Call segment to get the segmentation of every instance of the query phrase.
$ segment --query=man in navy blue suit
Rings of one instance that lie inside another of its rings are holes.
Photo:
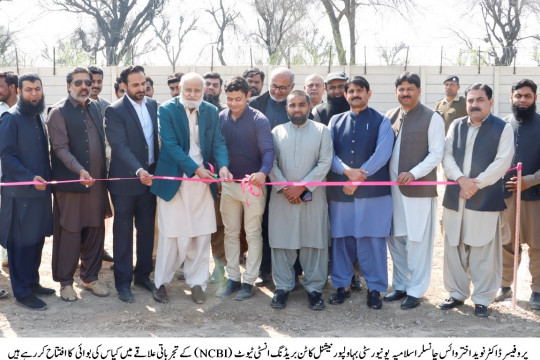
[[[152,268],[152,257],[156,203],[155,196],[149,190],[152,183],[152,176],[159,153],[157,118],[157,101],[145,96],[146,78],[143,66],[130,66],[120,73],[120,80],[126,88],[126,95],[107,108],[105,113],[106,133],[112,151],[109,178],[137,177],[141,180],[115,181],[109,182],[109,189],[114,208],[113,239],[113,251],[115,255],[115,284],[120,300],[131,303],[135,300],[130,289],[131,282],[152,292],[155,284],[149,279]],[[133,220],[137,231],[137,263],[133,271]]]
[[[51,180],[51,171],[48,153],[47,134],[40,114],[44,109],[44,98],[41,80],[37,74],[24,74],[19,79],[19,99],[16,105],[2,115],[0,123],[0,154],[3,171],[2,182],[13,182],[36,181],[36,185],[2,187],[0,219],[0,245],[7,247],[9,259],[10,279],[14,295],[18,303],[27,308],[35,310],[44,310],[47,304],[35,295],[52,295],[56,291],[40,286],[39,270],[44,238],[52,234],[53,226],[51,196],[51,187],[41,183]]]

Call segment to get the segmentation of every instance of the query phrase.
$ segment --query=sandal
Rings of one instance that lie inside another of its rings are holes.
[[[62,286],[60,290],[60,293],[61,299],[67,302],[72,302],[77,300],[77,296],[74,290],[72,285],[68,285],[66,286]]]
[[[322,293],[316,291],[312,291],[312,292],[307,294],[308,296],[309,305],[310,309],[315,310],[321,310],[325,308],[325,306],[324,301],[322,297]]]
[[[340,304],[342,304],[346,299],[351,297],[351,292],[350,290],[346,291],[344,287],[339,287],[336,292],[332,295],[331,295],[329,299],[329,303],[333,305]]]

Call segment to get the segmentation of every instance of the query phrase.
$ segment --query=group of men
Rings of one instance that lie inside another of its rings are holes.
[[[459,184],[446,186],[442,224],[445,230],[444,283],[450,297],[439,305],[443,310],[459,306],[470,296],[470,281],[475,286],[471,297],[477,316],[487,316],[490,302],[511,297],[513,246],[507,244],[513,236],[516,183],[515,173],[506,171],[518,162],[523,162],[521,239],[530,248],[532,281],[531,308],[540,309],[540,274],[537,233],[534,217],[540,203],[540,162],[540,116],[535,112],[536,86],[531,80],[522,80],[513,85],[511,95],[513,113],[504,121],[491,114],[492,90],[487,84],[473,84],[459,97],[459,78],[453,75],[444,81],[446,96],[432,109],[422,104],[420,76],[405,71],[395,81],[395,94],[400,105],[384,114],[368,106],[372,91],[366,78],[340,72],[306,77],[304,91],[295,89],[295,74],[288,68],[275,68],[269,76],[268,91],[261,94],[266,74],[255,67],[224,82],[218,74],[175,73],[166,80],[173,98],[160,106],[152,99],[153,83],[141,66],[130,66],[121,72],[114,89],[126,92],[113,105],[90,97],[93,81],[104,74],[98,69],[75,68],[66,76],[68,97],[49,108],[46,123],[40,118],[45,106],[40,77],[29,73],[18,78],[18,100],[0,121],[0,155],[4,182],[34,181],[34,186],[2,187],[0,244],[7,248],[13,293],[20,304],[32,309],[44,309],[46,305],[38,296],[56,292],[40,285],[38,270],[45,236],[53,235],[53,279],[61,284],[60,297],[66,301],[78,300],[72,284],[78,261],[84,288],[101,297],[110,293],[98,278],[103,252],[104,220],[111,215],[107,188],[114,208],[113,239],[115,285],[120,301],[133,302],[131,282],[150,291],[157,302],[169,302],[166,287],[181,266],[194,303],[203,304],[208,280],[210,251],[228,276],[215,295],[243,301],[254,295],[256,279],[275,282],[272,308],[285,308],[289,293],[296,288],[301,274],[310,309],[325,309],[322,291],[329,272],[335,292],[326,300],[333,306],[345,302],[355,284],[355,262],[367,284],[367,307],[380,310],[384,301],[402,300],[401,309],[417,308],[430,283],[437,208],[437,168],[441,161],[447,179]],[[388,290],[387,248],[393,260],[392,291],[380,296]],[[159,231],[153,282],[151,278],[155,222]],[[395,181],[399,186],[357,186],[351,182],[382,182]],[[243,274],[239,268],[242,255],[241,233],[245,233],[247,252]],[[133,224],[137,231],[137,263],[133,269]],[[340,186],[320,186],[323,181],[340,182]],[[43,183],[52,179],[65,182],[50,186]],[[220,103],[221,90],[225,90],[226,106]],[[412,186],[413,180],[427,183]],[[51,213],[51,189],[54,195]]]

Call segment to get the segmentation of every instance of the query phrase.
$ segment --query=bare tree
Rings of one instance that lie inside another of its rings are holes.
[[[225,48],[225,39],[224,34],[227,29],[233,29],[236,33],[237,29],[236,21],[240,16],[240,12],[234,10],[236,3],[235,3],[230,7],[226,8],[223,4],[223,0],[219,0],[219,7],[215,8],[214,5],[211,5],[211,9],[204,10],[211,15],[218,29],[218,37],[216,41],[216,48],[221,65],[226,65],[223,55]]]
[[[380,55],[388,66],[401,65],[405,65],[405,60],[399,57],[399,55],[402,51],[407,49],[407,45],[403,42],[401,42],[389,47],[385,47],[379,48],[379,53]]]
[[[299,21],[302,20],[308,11],[310,0],[253,0],[255,8],[259,17],[257,20],[257,32],[250,34],[255,37],[255,41],[266,48],[269,56],[269,63],[274,64],[278,64],[291,47],[297,43],[297,34],[299,30]]]
[[[78,14],[84,14],[92,17],[95,21],[100,42],[97,46],[89,41],[92,37],[87,34],[85,29],[78,29],[79,37],[85,50],[105,49],[107,65],[118,65],[127,54],[131,51],[136,40],[150,25],[153,18],[161,13],[167,0],[51,0],[55,9]]]
[[[66,66],[68,67],[82,65],[89,65],[93,62],[93,58],[92,54],[81,49],[76,45],[77,39],[73,37],[65,41],[60,40],[56,42],[55,50],[49,49],[47,45],[41,52],[41,56],[52,63],[53,61],[58,66]]]
[[[370,8],[378,12],[385,10],[390,10],[404,16],[408,13],[410,9],[414,4],[414,0],[320,0],[325,9],[329,19],[336,48],[337,49],[339,64],[343,66],[347,64],[345,47],[343,41],[340,28],[340,25],[344,17],[346,19],[350,39],[349,44],[349,61],[351,65],[356,65],[356,47],[358,36],[356,25],[357,17],[357,9],[360,7]]]
[[[195,25],[198,20],[197,16],[192,16],[192,21],[188,23],[186,19],[183,15],[179,16],[177,32],[173,34],[171,30],[170,19],[162,15],[159,17],[161,24],[158,28],[154,21],[152,25],[154,29],[154,32],[159,41],[158,46],[162,48],[166,53],[168,59],[173,69],[173,72],[176,72],[176,65],[182,49],[182,45],[188,33],[197,29]]]
[[[484,41],[490,44],[491,48],[489,54],[494,60],[495,65],[511,65],[516,55],[516,47],[519,42],[525,39],[530,38],[540,39],[537,27],[533,28],[535,32],[526,33],[524,26],[528,17],[533,15],[537,21],[540,14],[540,2],[537,0],[473,0],[473,7],[479,7],[483,18],[483,23],[485,30],[485,37]]]
[[[12,66],[15,62],[15,50],[16,46],[15,37],[15,32],[12,31],[7,27],[0,25],[0,66]]]
[[[326,38],[327,37],[320,33],[319,28],[317,28],[314,23],[309,29],[302,32],[300,37],[302,46],[305,51],[311,60],[305,64],[308,65],[318,65],[327,64],[330,59],[331,47],[332,46],[331,41]]]

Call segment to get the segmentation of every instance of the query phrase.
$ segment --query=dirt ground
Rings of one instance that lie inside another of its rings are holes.
[[[104,263],[99,277],[111,288],[111,296],[101,299],[84,290],[77,272],[75,288],[81,299],[72,303],[63,302],[59,296],[59,285],[51,279],[51,259],[52,241],[49,237],[45,244],[40,272],[43,285],[57,289],[56,295],[44,298],[48,305],[47,310],[40,312],[30,311],[17,305],[12,295],[5,299],[0,299],[0,334],[5,337],[237,337],[540,337],[540,311],[529,310],[530,280],[526,251],[519,272],[518,305],[513,312],[510,301],[492,304],[489,318],[474,317],[474,305],[469,299],[462,308],[446,311],[440,310],[437,305],[447,297],[443,284],[442,274],[443,262],[443,238],[439,231],[436,237],[431,285],[418,308],[405,311],[400,309],[399,303],[384,303],[382,310],[372,310],[366,307],[366,290],[355,291],[349,301],[339,306],[327,305],[324,311],[313,311],[308,308],[306,292],[301,289],[291,292],[286,310],[273,310],[269,305],[274,288],[258,287],[253,298],[240,302],[230,298],[222,300],[214,296],[217,285],[209,284],[206,303],[201,306],[192,302],[189,289],[183,281],[174,279],[167,289],[170,301],[167,305],[155,302],[149,292],[138,287],[132,287],[136,302],[128,305],[118,299],[114,286],[113,272],[110,268],[110,263]],[[11,291],[8,269],[2,268],[0,272],[0,287]],[[333,290],[329,281],[324,290],[325,301]],[[110,233],[106,242],[106,248],[113,248]],[[389,279],[391,279],[392,262],[389,257]]]

